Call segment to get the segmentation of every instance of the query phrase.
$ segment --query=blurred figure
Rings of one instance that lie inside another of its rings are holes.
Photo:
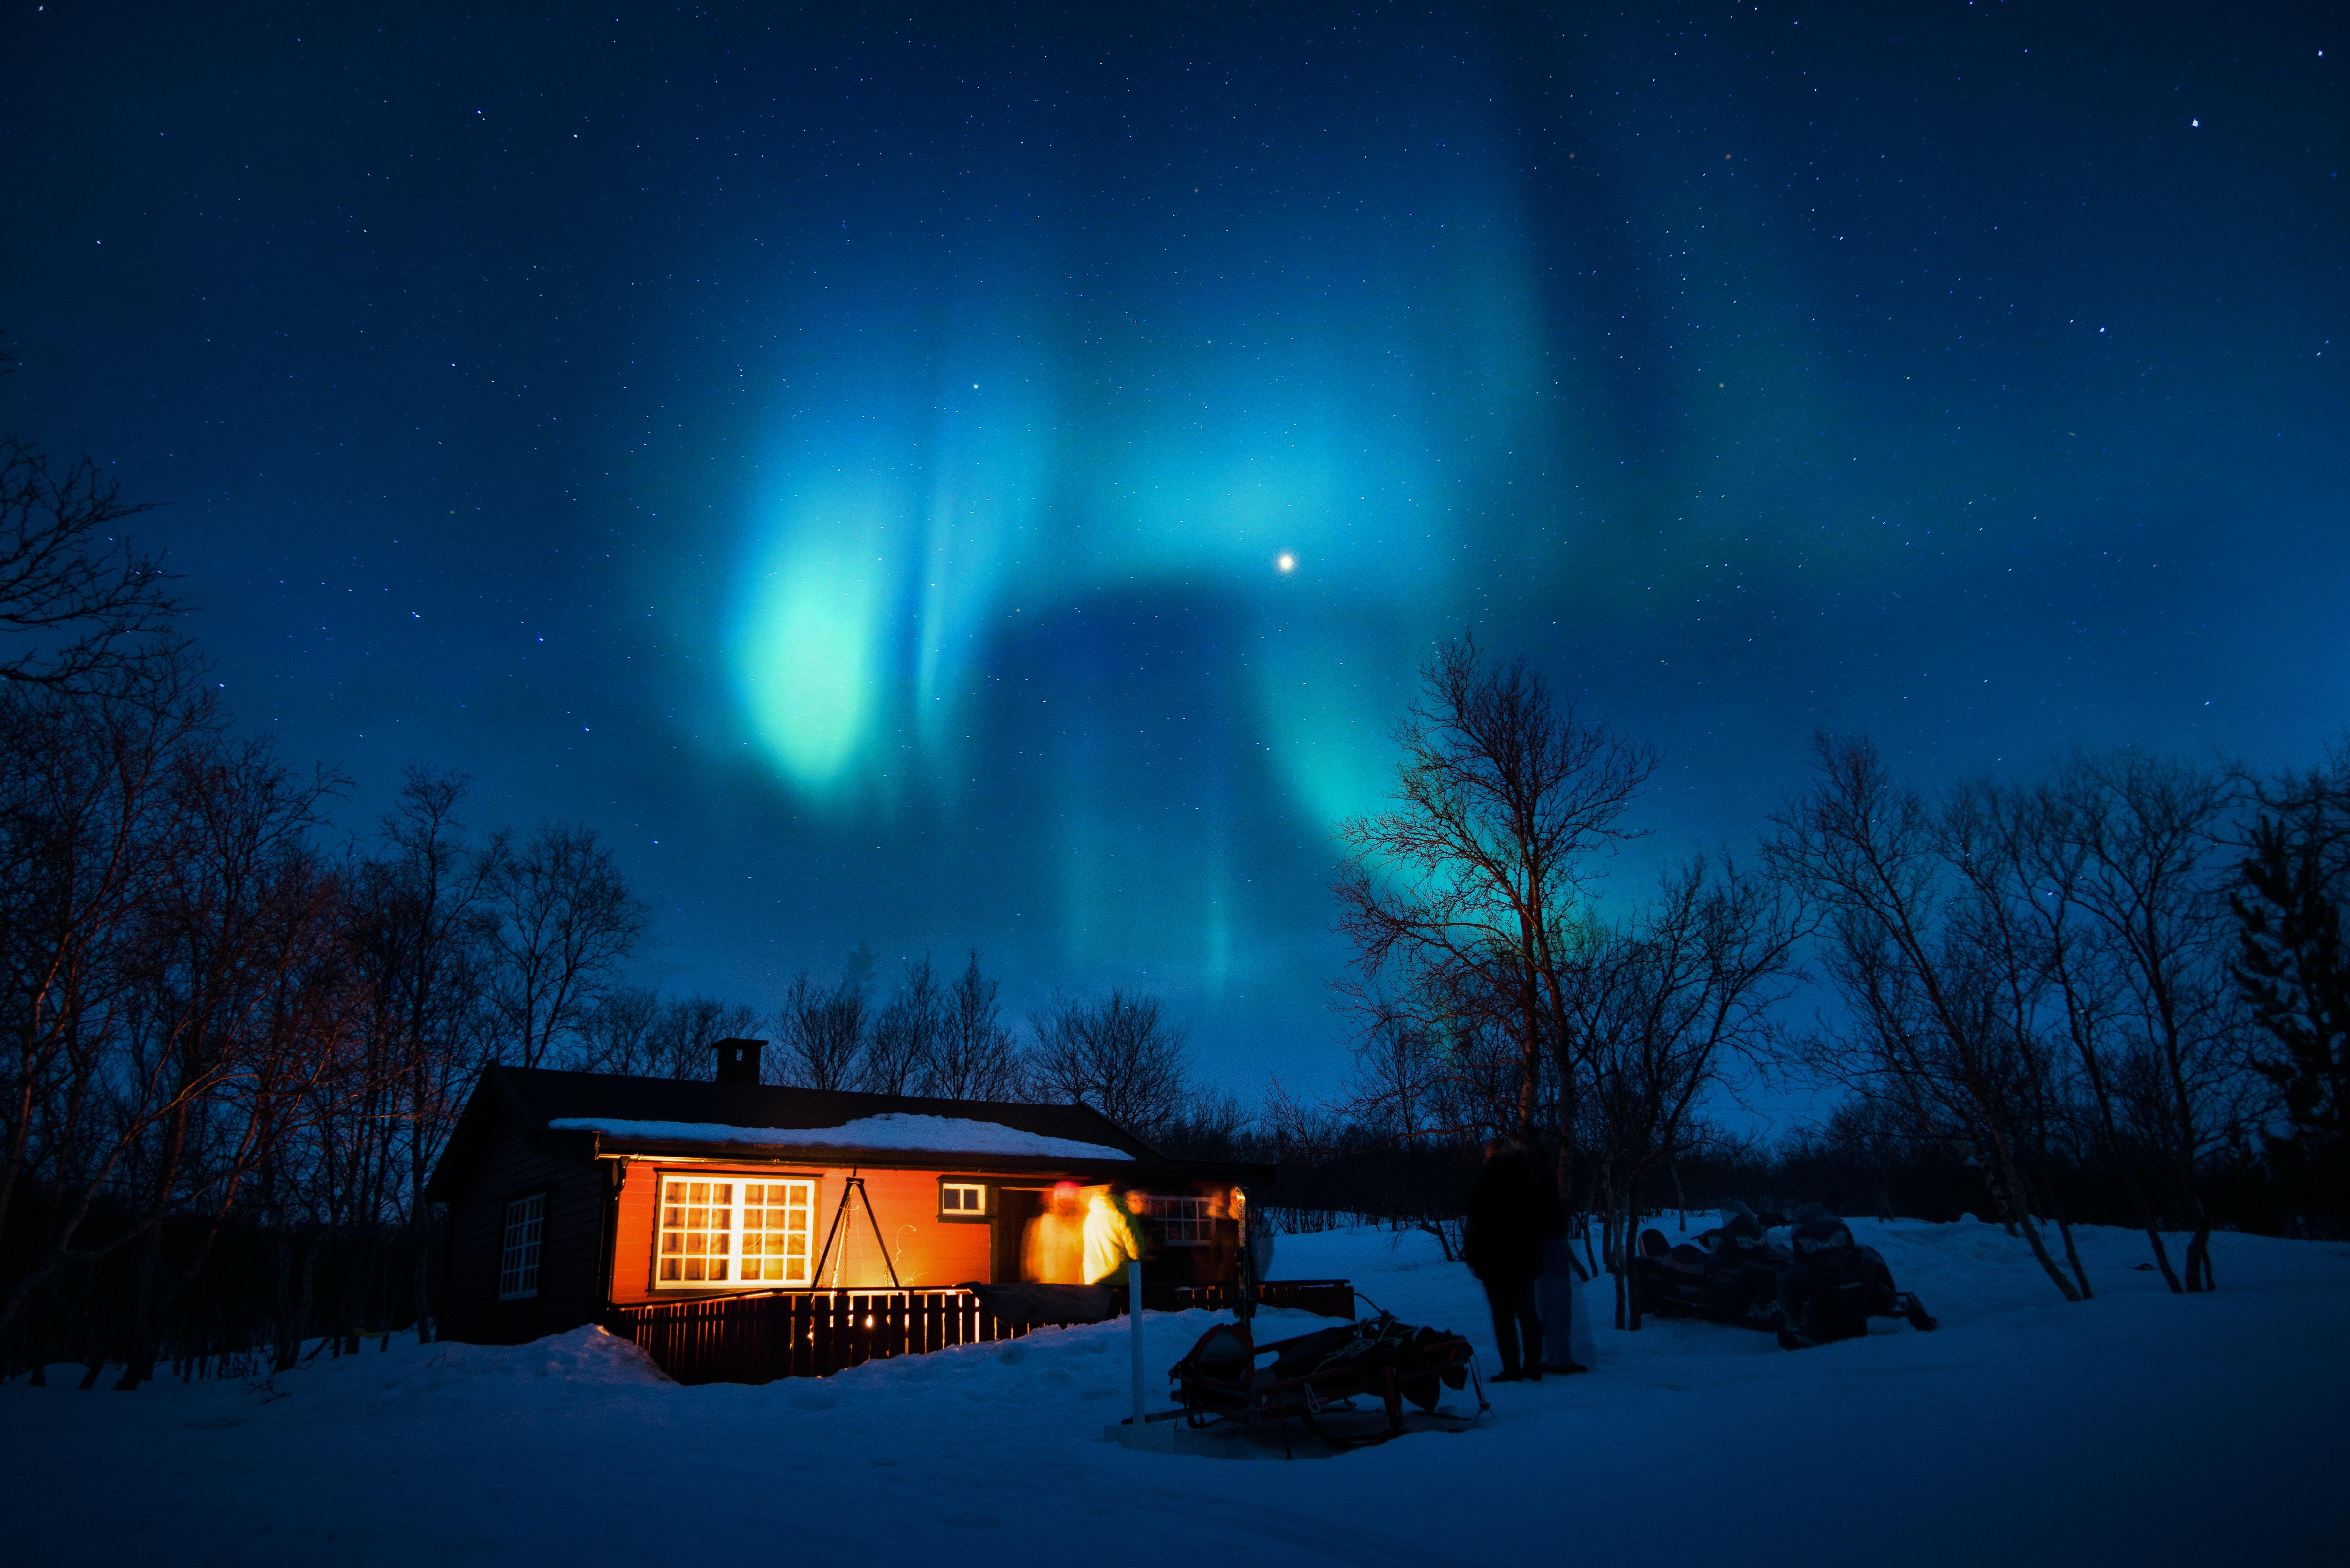
[[[1206,1210],[1210,1222],[1209,1229],[1208,1277],[1211,1281],[1238,1282],[1237,1242],[1239,1236],[1238,1189],[1216,1191],[1208,1196]]]
[[[1555,1185],[1522,1145],[1496,1137],[1486,1144],[1486,1160],[1469,1198],[1462,1257],[1484,1286],[1503,1366],[1494,1382],[1540,1381],[1544,1330],[1535,1303],[1535,1282],[1541,1273],[1545,1238],[1565,1230],[1565,1215]]]
[[[1087,1283],[1085,1218],[1080,1210],[1080,1189],[1075,1182],[1060,1182],[1052,1189],[1046,1207],[1028,1225],[1023,1240],[1022,1273],[1024,1281],[1045,1283]]]
[[[1085,1212],[1082,1233],[1083,1282],[1093,1285],[1111,1282],[1129,1258],[1139,1260],[1143,1253],[1139,1221],[1126,1206],[1114,1201],[1108,1186],[1084,1189]],[[1134,1202],[1143,1201],[1140,1193],[1129,1196]]]

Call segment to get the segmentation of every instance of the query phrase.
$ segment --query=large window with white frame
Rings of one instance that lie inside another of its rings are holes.
[[[537,1293],[541,1260],[546,1193],[541,1191],[511,1200],[504,1206],[500,1254],[498,1296],[501,1301],[534,1298]]]
[[[811,1283],[814,1261],[811,1251],[816,1182],[811,1179],[776,1179],[689,1173],[661,1175],[654,1284],[657,1289],[771,1288]]]

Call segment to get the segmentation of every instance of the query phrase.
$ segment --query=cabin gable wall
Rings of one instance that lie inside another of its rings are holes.
[[[440,1314],[440,1334],[448,1339],[478,1344],[518,1344],[593,1322],[599,1313],[605,1210],[603,1183],[593,1159],[545,1154],[509,1124],[501,1127],[460,1197],[449,1204]],[[522,1300],[499,1299],[500,1270],[507,1204],[537,1191],[545,1194],[536,1293]]]

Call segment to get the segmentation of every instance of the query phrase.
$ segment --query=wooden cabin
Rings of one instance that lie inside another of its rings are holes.
[[[620,1324],[652,1305],[797,1293],[932,1293],[1037,1277],[1030,1227],[1064,1183],[1127,1199],[1148,1236],[1146,1287],[1232,1285],[1238,1278],[1245,1188],[1271,1183],[1270,1166],[1167,1159],[1085,1105],[1003,1104],[778,1087],[758,1082],[759,1041],[722,1041],[712,1080],[688,1081],[494,1066],[482,1074],[425,1193],[447,1208],[439,1326],[445,1338],[484,1344],[515,1344],[591,1323]]]

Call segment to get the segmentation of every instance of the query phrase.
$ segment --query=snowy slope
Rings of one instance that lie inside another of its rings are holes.
[[[2129,1232],[2084,1232],[2098,1300],[2064,1304],[2018,1243],[1990,1225],[1856,1224],[1946,1325],[1929,1336],[1887,1323],[1866,1340],[1787,1355],[1764,1336],[1694,1323],[1655,1323],[1638,1335],[1600,1329],[1596,1373],[1494,1391],[1495,1417],[1466,1435],[1427,1434],[1319,1463],[1241,1463],[1128,1452],[1099,1440],[1127,1399],[1124,1326],[1049,1331],[1020,1342],[869,1365],[828,1380],[686,1389],[664,1382],[631,1347],[590,1330],[518,1348],[400,1345],[287,1375],[268,1397],[234,1383],[162,1384],[126,1397],[24,1383],[0,1387],[0,1458],[13,1561],[400,1563],[442,1560],[586,1563],[696,1556],[825,1563],[879,1553],[942,1553],[960,1563],[1198,1564],[1238,1550],[1255,1562],[1448,1563],[1628,1552],[1745,1563],[2334,1562],[2350,1534],[2344,1413],[2350,1401],[2350,1247],[2218,1237],[2218,1295],[2169,1298]],[[1341,1232],[1281,1240],[1277,1275],[1352,1278],[1384,1307],[1492,1343],[1474,1283],[1425,1237]],[[1199,1313],[1148,1316],[1153,1369],[1164,1368],[1214,1318]],[[1319,1320],[1272,1314],[1281,1332]]]

